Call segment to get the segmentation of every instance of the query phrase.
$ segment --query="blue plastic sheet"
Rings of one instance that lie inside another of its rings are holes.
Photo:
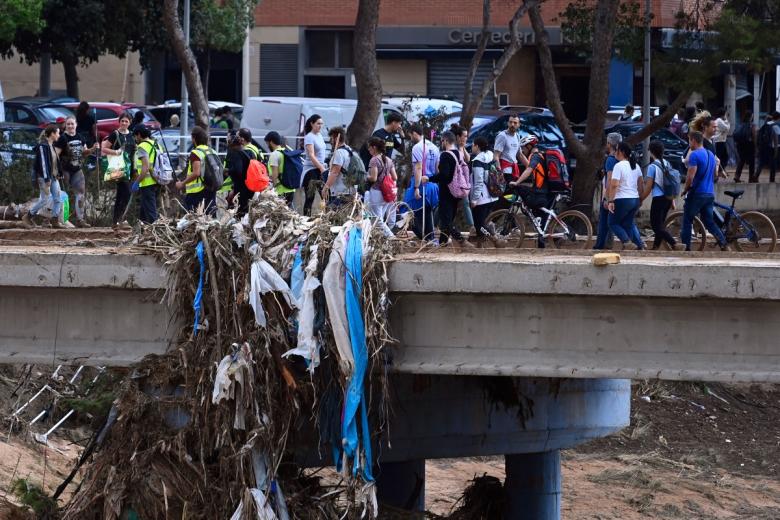
[[[196,255],[199,261],[200,266],[199,281],[195,297],[193,302],[193,306],[195,314],[194,325],[194,334],[197,335],[198,327],[202,305],[204,282],[205,263],[204,262],[204,247],[202,241],[199,241],[196,247]]]
[[[362,281],[362,230],[356,226],[349,235],[346,253],[346,309],[355,367],[346,393],[344,411],[342,422],[342,443],[344,460],[353,459],[353,475],[361,468],[363,479],[373,482],[371,444],[364,390],[364,380],[368,364],[368,357],[361,303]],[[361,466],[359,452],[361,443],[365,456],[365,465]],[[360,411],[361,421],[360,433],[358,433],[358,411]]]
[[[297,303],[302,300],[303,290],[303,286],[305,275],[302,262],[301,248],[299,247],[295,255],[292,268],[290,286],[293,297]]]

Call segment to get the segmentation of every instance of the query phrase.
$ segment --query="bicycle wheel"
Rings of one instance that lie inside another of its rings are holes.
[[[515,247],[521,247],[525,237],[525,230],[524,225],[519,215],[506,209],[491,212],[486,219],[486,226],[490,232],[494,232],[499,237],[503,239],[516,241]]]
[[[732,220],[733,225],[732,228],[733,233],[729,237],[733,242],[737,250],[743,252],[774,252],[777,241],[777,232],[775,227],[771,220],[763,213],[756,211],[748,211],[740,215],[741,220],[736,218]]]
[[[548,233],[546,237],[546,243],[558,249],[586,249],[590,248],[593,234],[592,225],[587,216],[581,212],[576,210],[569,210],[563,212],[550,222]]]
[[[707,235],[703,224],[697,216],[694,219],[691,242],[691,248],[694,250],[703,251],[706,245],[706,241]],[[668,215],[665,224],[670,234],[681,242],[681,234],[683,215],[683,211],[674,211]]]

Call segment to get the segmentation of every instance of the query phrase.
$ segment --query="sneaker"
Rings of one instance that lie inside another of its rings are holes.
[[[65,229],[65,226],[61,223],[57,217],[52,217],[50,221],[51,227],[54,229]]]
[[[501,238],[495,236],[490,238],[495,248],[505,248],[509,247],[509,245],[507,241]]]
[[[732,251],[731,247],[727,244],[724,244],[720,246],[721,251],[727,252]]]
[[[35,227],[36,227],[36,224],[34,224],[31,218],[29,213],[27,213],[22,216],[21,222],[23,226],[24,227],[28,229]]]
[[[119,229],[122,230],[132,230],[132,226],[126,221],[124,221],[119,224],[118,225]]]
[[[89,228],[92,226],[82,219],[80,219],[73,221],[73,223],[77,228]]]
[[[625,250],[626,250],[626,248],[627,244],[621,242],[616,240],[613,244],[613,251],[617,252],[621,252]]]
[[[455,244],[461,248],[464,249],[475,249],[475,246],[464,238],[460,240],[454,240]]]
[[[32,220],[37,226],[46,228],[50,228],[51,224],[49,220],[45,218],[38,215],[33,215]]]

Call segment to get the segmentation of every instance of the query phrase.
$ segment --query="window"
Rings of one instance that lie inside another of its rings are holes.
[[[119,115],[112,110],[105,108],[95,108],[96,118],[98,121],[110,119],[116,119]]]
[[[307,51],[307,67],[312,68],[353,68],[353,47],[352,43],[353,35],[353,31],[335,31],[313,30],[306,33]]]
[[[37,120],[29,110],[19,107],[20,108],[11,109],[9,115],[9,121],[27,124],[37,124]]]

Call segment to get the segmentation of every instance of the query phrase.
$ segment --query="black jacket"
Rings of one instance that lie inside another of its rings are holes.
[[[47,141],[36,145],[35,150],[34,170],[36,178],[42,178],[47,181],[61,177],[59,161],[53,148]]]

